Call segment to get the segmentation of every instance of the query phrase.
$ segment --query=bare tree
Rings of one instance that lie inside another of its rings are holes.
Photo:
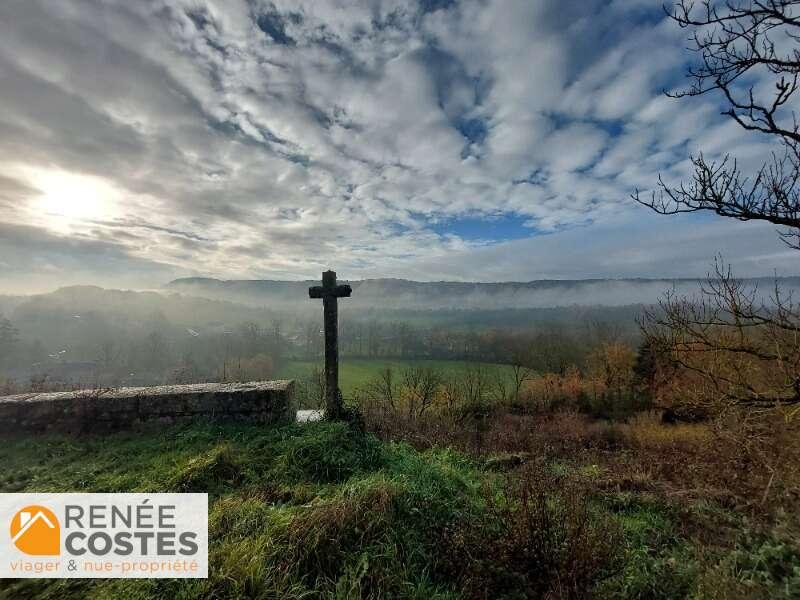
[[[690,298],[667,294],[657,310],[648,311],[642,321],[642,328],[649,345],[666,354],[673,363],[692,375],[687,382],[695,401],[704,403],[735,404],[752,408],[773,408],[777,406],[800,404],[800,308],[776,285],[768,296],[764,297],[757,288],[749,287],[732,276],[730,269],[717,261],[714,276],[702,287],[699,298]]]
[[[325,402],[325,374],[322,365],[314,365],[310,372],[309,377],[298,381],[298,398],[303,408],[320,408],[324,406]]]
[[[118,347],[116,341],[110,338],[106,338],[100,343],[98,360],[104,369],[109,370],[116,366],[122,354],[122,349]]]
[[[794,110],[800,70],[800,0],[707,0],[697,4],[688,0],[680,0],[669,15],[678,26],[691,31],[689,48],[698,59],[688,70],[689,88],[670,95],[677,98],[719,93],[727,104],[725,113],[745,130],[773,141],[776,147],[753,172],[743,171],[731,155],[710,163],[702,155],[691,157],[693,172],[691,180],[672,188],[659,177],[659,189],[646,199],[636,192],[634,199],[662,214],[708,211],[742,221],[765,221],[778,226],[781,239],[791,247],[800,250],[800,130]],[[649,311],[641,322],[646,344],[680,369],[687,383],[679,393],[689,400],[759,408],[800,404],[800,310],[777,284],[768,296],[736,279],[720,259],[696,299],[667,294],[658,310]]]
[[[512,396],[509,390],[509,384],[505,373],[499,369],[493,372],[492,383],[492,398],[495,404],[500,405],[506,404]]]
[[[450,376],[443,381],[442,388],[442,397],[445,409],[450,417],[456,420],[462,416],[461,408],[463,404],[463,400],[461,396],[461,388],[458,376]]]
[[[659,189],[647,198],[635,193],[635,200],[663,214],[708,211],[743,221],[754,220],[766,221],[779,226],[782,239],[793,248],[800,248],[800,198],[797,193],[800,176],[800,131],[793,107],[800,69],[800,3],[796,0],[705,0],[698,6],[690,0],[680,0],[668,14],[678,26],[691,31],[689,48],[699,59],[688,71],[689,87],[670,95],[678,98],[720,92],[728,106],[724,113],[746,130],[768,137],[776,142],[776,150],[752,173],[744,172],[730,154],[717,161],[707,161],[702,154],[691,157],[694,170],[691,180],[672,188],[659,177]],[[773,83],[772,90],[763,85],[764,80]]]
[[[521,391],[524,384],[531,376],[533,371],[530,365],[532,361],[532,349],[527,345],[518,344],[512,352],[510,364],[512,372],[513,400],[515,403],[519,403]]]
[[[12,324],[9,320],[0,315],[0,363],[12,355],[13,351],[19,340],[19,332]]]
[[[367,387],[366,393],[369,398],[380,406],[391,409],[393,412],[396,408],[396,401],[398,398],[398,386],[394,376],[394,371],[390,368],[381,369],[378,375]]]
[[[432,406],[441,383],[442,379],[440,374],[433,369],[420,367],[413,367],[403,370],[403,385],[406,398],[408,414],[408,418],[416,418],[420,417]]]

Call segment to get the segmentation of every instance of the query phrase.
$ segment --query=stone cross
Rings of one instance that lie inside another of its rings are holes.
[[[335,272],[330,270],[322,273],[322,286],[314,286],[309,288],[309,298],[323,298],[324,318],[325,352],[325,372],[326,418],[335,419],[342,416],[343,410],[338,384],[338,308],[337,299],[341,297],[350,297],[352,291],[350,285],[337,285]]]

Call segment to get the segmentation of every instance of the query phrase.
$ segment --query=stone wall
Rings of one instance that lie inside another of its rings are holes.
[[[293,381],[281,380],[232,384],[212,383],[185,385],[88,390],[52,393],[34,393],[0,397],[0,436],[5,437],[23,434],[55,432],[77,434],[101,433],[144,426],[165,425],[201,419],[220,421],[238,421],[265,424],[289,420],[289,411],[294,385]]]

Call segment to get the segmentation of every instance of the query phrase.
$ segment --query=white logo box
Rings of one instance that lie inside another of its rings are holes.
[[[208,574],[208,494],[201,493],[0,493],[0,578],[206,578]]]

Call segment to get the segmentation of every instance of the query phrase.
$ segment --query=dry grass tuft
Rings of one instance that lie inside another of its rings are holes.
[[[685,423],[671,424],[663,424],[660,411],[648,411],[640,413],[629,419],[628,423],[620,426],[623,434],[631,445],[644,449],[667,450],[674,448],[697,449],[704,447],[713,440],[713,432],[710,426],[706,424],[689,424]]]

